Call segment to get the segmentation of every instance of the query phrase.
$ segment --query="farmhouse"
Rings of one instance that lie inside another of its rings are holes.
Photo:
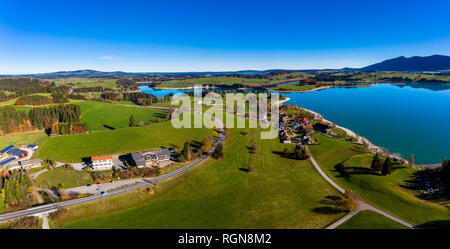
[[[28,153],[27,151],[16,148],[14,148],[7,151],[7,153],[8,155],[17,157],[21,158],[26,157]]]
[[[168,149],[161,149],[163,150],[155,151],[141,152],[132,154],[132,157],[136,166],[139,168],[145,167],[158,166],[159,163],[170,160],[171,155],[171,151]]]
[[[41,163],[40,159],[32,159],[30,160],[25,160],[20,162],[20,167],[21,165],[22,169],[29,169],[34,168],[41,167]]]
[[[91,157],[92,167],[93,170],[107,170],[112,169],[113,165],[112,155],[106,155],[104,156],[97,156]]]

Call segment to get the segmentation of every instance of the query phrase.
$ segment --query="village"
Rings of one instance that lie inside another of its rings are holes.
[[[324,121],[322,117],[317,117],[315,114],[307,112],[301,112],[299,108],[291,106],[285,111],[280,112],[279,127],[279,138],[281,143],[288,144],[294,144],[309,145],[319,143],[311,136],[316,132],[318,132],[331,136],[337,135],[333,131],[333,124],[326,121]],[[296,114],[287,114],[292,112],[292,108]]]

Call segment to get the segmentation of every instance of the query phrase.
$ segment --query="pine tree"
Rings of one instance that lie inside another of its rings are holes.
[[[130,116],[129,123],[129,127],[135,127],[136,126],[135,122],[135,118],[133,114]]]
[[[183,151],[182,149],[181,153],[185,159],[189,161],[190,159],[191,161],[191,149],[190,144],[191,143],[187,142],[184,144]]]
[[[382,173],[383,175],[387,175],[391,174],[392,170],[392,166],[393,166],[392,160],[388,157],[388,159],[387,157],[383,166]]]
[[[381,159],[380,158],[378,154],[376,154],[373,159],[371,165],[371,169],[376,172],[380,172],[382,169]]]

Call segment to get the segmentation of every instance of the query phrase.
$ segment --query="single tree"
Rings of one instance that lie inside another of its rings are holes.
[[[382,169],[382,173],[383,175],[387,175],[391,174],[392,170],[393,163],[391,159],[388,157],[387,157],[384,164]]]
[[[129,127],[135,127],[136,126],[135,119],[134,115],[133,114],[130,116],[129,123]]]
[[[189,142],[187,142],[184,144],[183,151],[182,149],[181,153],[185,160],[191,160],[191,147]]]
[[[383,169],[382,168],[381,160],[378,154],[376,154],[373,159],[371,165],[371,169],[375,172],[379,172]]]

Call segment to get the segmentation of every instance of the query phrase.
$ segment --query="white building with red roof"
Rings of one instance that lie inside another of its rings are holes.
[[[103,156],[95,156],[91,157],[92,167],[92,169],[96,171],[103,170],[109,170],[113,168],[113,159],[112,155],[105,155]]]

